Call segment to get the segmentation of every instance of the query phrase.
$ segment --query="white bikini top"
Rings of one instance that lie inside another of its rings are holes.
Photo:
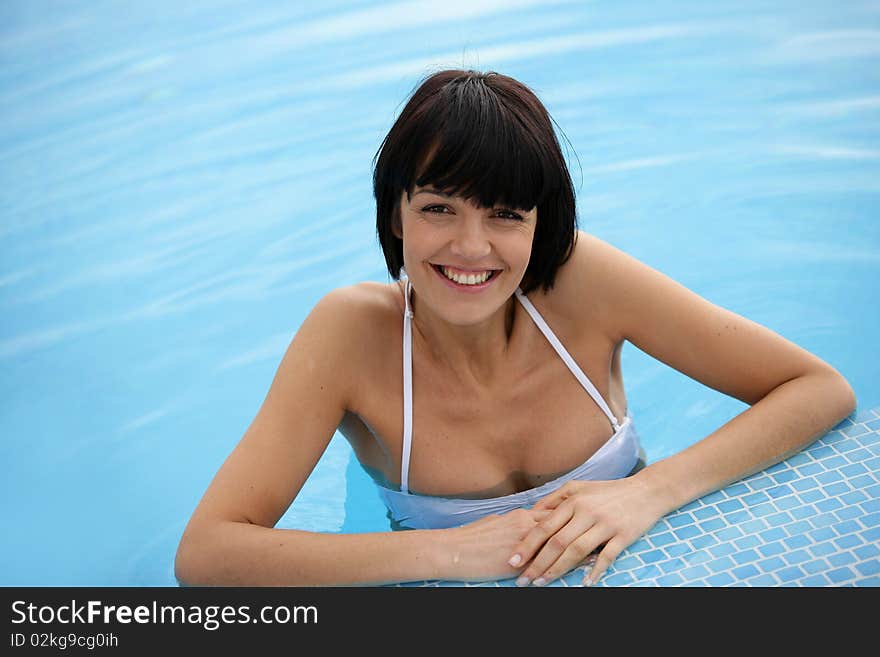
[[[516,297],[572,373],[608,418],[614,430],[613,434],[587,461],[565,474],[538,487],[499,497],[476,499],[451,498],[410,493],[408,487],[408,476],[412,443],[412,312],[410,303],[411,283],[407,279],[405,295],[406,306],[403,323],[403,398],[404,402],[403,443],[401,466],[401,490],[397,491],[377,484],[379,494],[389,511],[393,527],[417,529],[446,528],[468,523],[490,514],[498,514],[518,508],[532,505],[570,480],[602,480],[622,478],[631,473],[640,458],[640,443],[629,412],[620,424],[598,391],[568,352],[527,297],[517,288]]]

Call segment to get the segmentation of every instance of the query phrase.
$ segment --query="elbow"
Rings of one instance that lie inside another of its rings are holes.
[[[856,411],[858,403],[855,393],[853,389],[846,379],[841,376],[841,383],[844,390],[843,394],[844,398],[844,406],[846,410],[844,417],[848,417]]]
[[[207,543],[200,538],[200,532],[187,528],[180,541],[175,555],[174,566],[174,574],[179,586],[188,587],[211,585],[211,559],[209,551],[201,548]]]
[[[196,565],[195,561],[196,557],[196,551],[192,546],[192,542],[185,533],[178,546],[174,561],[174,575],[180,587],[196,586]]]
[[[832,368],[824,374],[827,378],[827,398],[836,410],[835,417],[836,423],[850,416],[856,411],[858,403],[855,392],[849,382],[836,370]]]

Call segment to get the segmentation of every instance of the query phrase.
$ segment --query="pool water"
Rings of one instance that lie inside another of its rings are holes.
[[[880,275],[880,2],[722,2],[608,3],[552,2],[246,3],[242,1],[134,3],[121,12],[113,2],[0,3],[0,458],[6,531],[0,552],[0,585],[173,586],[173,552],[194,505],[259,408],[286,346],[313,304],[332,288],[364,280],[389,281],[375,234],[370,161],[409,92],[425,74],[443,67],[471,67],[508,73],[534,88],[563,130],[578,199],[580,225],[720,305],[765,325],[829,362],[849,379],[859,400],[858,424],[875,422],[879,406],[876,284]],[[650,461],[669,455],[705,436],[745,407],[626,345],[622,361],[628,400]],[[279,526],[326,531],[367,531],[387,529],[384,507],[338,434]]]

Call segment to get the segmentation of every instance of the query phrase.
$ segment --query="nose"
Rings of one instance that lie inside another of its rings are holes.
[[[453,254],[467,260],[478,260],[490,255],[492,247],[489,233],[484,224],[481,216],[465,216],[457,224],[455,232],[450,248]]]

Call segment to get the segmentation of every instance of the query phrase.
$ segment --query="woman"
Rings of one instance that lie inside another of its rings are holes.
[[[548,583],[595,555],[586,584],[596,581],[621,552],[668,513],[698,497],[777,462],[821,436],[856,408],[853,389],[833,367],[773,332],[709,302],[601,240],[577,230],[571,180],[547,111],[527,86],[501,74],[451,70],[430,75],[413,94],[381,146],[374,174],[378,234],[394,283],[367,282],[330,292],[312,309],[289,346],[259,412],[210,485],[183,534],[176,559],[176,574],[181,583],[217,585],[298,585],[373,584],[432,579],[481,580],[516,577],[519,585]],[[676,455],[645,466],[623,387],[619,356],[625,341],[702,383],[749,404],[750,408]],[[339,535],[275,528],[337,430],[347,437],[360,463],[375,480],[394,527],[412,530]]]

